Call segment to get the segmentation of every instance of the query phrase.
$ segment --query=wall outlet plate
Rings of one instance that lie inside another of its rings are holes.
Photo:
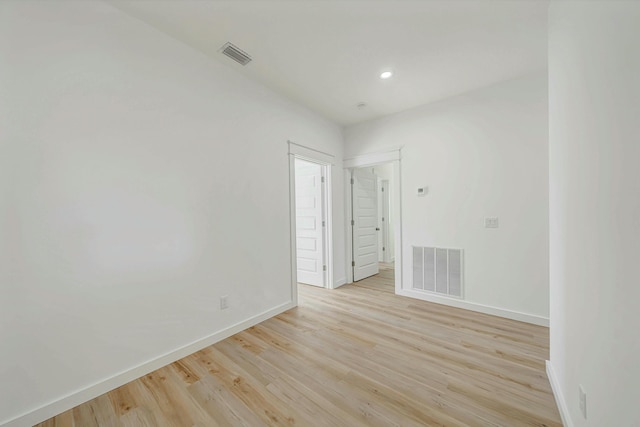
[[[582,385],[579,385],[579,403],[580,409],[582,414],[585,419],[587,418],[587,406],[586,393]]]
[[[228,296],[226,295],[220,297],[220,309],[223,310],[228,308],[229,307],[228,302]]]

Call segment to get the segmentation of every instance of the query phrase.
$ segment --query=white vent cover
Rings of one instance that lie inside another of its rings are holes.
[[[445,295],[462,298],[463,294],[463,251],[460,249],[449,249],[429,247],[419,247],[413,246],[413,288]]]
[[[220,50],[223,54],[229,57],[240,64],[244,66],[249,63],[252,59],[248,54],[236,46],[229,42],[227,42]]]

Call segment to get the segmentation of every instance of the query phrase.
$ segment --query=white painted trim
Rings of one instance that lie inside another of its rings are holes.
[[[548,359],[546,362],[546,370],[550,385],[553,392],[558,409],[562,419],[563,425],[566,427],[573,427],[574,425],[569,414],[568,407],[563,397],[559,383],[551,362]]]
[[[299,158],[306,160],[310,160],[327,164],[331,165],[335,165],[335,156],[328,153],[305,146],[291,141],[287,141],[289,148],[289,154],[292,154]]]
[[[423,291],[412,289],[402,289],[397,293],[400,295],[449,306],[497,316],[542,326],[549,327],[549,318],[541,316],[500,308],[444,296],[438,295]]]
[[[290,214],[289,218],[290,226],[290,248],[291,290],[291,300],[296,307],[298,303],[297,276],[297,244],[296,240],[297,236],[296,215],[295,196],[295,155],[289,153],[289,206]]]
[[[333,181],[332,177],[333,175],[332,164],[328,163],[324,165],[325,181],[324,193],[325,210],[324,214],[326,223],[324,232],[325,240],[325,262],[327,266],[326,278],[327,278],[326,286],[329,290],[335,288],[334,273],[333,242]]]
[[[346,168],[357,168],[387,163],[400,160],[401,156],[400,149],[397,149],[388,151],[361,155],[344,160],[343,165]]]
[[[344,178],[345,185],[344,189],[345,201],[345,236],[346,250],[345,255],[346,271],[347,275],[346,279],[346,283],[353,283],[353,267],[352,263],[353,259],[353,226],[350,224],[353,219],[352,202],[352,188],[351,181],[353,177],[352,169],[345,169]]]
[[[347,282],[346,278],[342,278],[337,280],[336,280],[334,284],[334,289],[346,284]]]
[[[395,278],[395,293],[399,295],[403,288],[403,242],[402,238],[403,234],[402,219],[402,192],[401,169],[400,151],[398,149],[398,159],[392,162],[393,166],[393,179],[392,183],[393,187],[392,215],[394,222],[394,252],[393,254]]]
[[[248,328],[295,307],[291,301],[275,307],[248,319],[174,350],[86,387],[12,419],[3,421],[0,425],[2,427],[22,427],[35,425],[72,408],[152,372],[167,365],[227,338]]]

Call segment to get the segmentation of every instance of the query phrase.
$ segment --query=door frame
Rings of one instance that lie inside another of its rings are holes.
[[[323,190],[323,213],[326,221],[323,233],[324,258],[327,269],[325,273],[325,288],[334,289],[333,243],[332,194],[332,168],[335,164],[335,157],[327,153],[289,141],[287,141],[289,158],[289,193],[290,215],[290,231],[291,287],[291,298],[294,305],[298,304],[297,279],[297,247],[296,236],[297,232],[296,225],[295,184],[295,160],[299,159],[317,164],[322,167],[325,178],[325,184]]]
[[[391,200],[393,207],[394,236],[395,280],[395,293],[399,294],[402,289],[403,253],[402,239],[401,184],[401,149],[397,149],[388,151],[355,156],[344,160],[345,178],[344,184],[345,192],[345,216],[347,220],[345,223],[346,247],[347,283],[353,283],[353,268],[351,267],[353,259],[353,239],[348,237],[351,236],[351,221],[353,220],[352,209],[352,199],[351,182],[353,169],[365,167],[370,167],[383,164],[393,164],[393,170],[392,190],[393,196]]]

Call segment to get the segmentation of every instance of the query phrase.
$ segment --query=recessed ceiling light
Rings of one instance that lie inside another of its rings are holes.
[[[381,73],[380,76],[381,79],[387,79],[389,78],[394,74],[390,71],[385,71]]]

